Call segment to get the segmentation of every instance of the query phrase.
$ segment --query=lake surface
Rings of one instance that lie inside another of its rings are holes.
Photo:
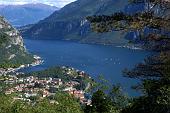
[[[138,94],[134,91],[130,90],[130,86],[136,83],[137,81],[133,79],[126,78],[122,76],[122,70],[125,68],[133,68],[137,63],[142,62],[147,55],[151,54],[152,53],[142,50],[132,50],[125,48],[120,48],[112,46],[95,45],[83,44],[71,42],[62,41],[50,40],[38,40],[24,39],[25,43],[26,46],[29,52],[33,53],[42,57],[44,61],[42,65],[34,67],[29,68],[23,71],[32,71],[41,70],[47,68],[51,66],[70,66],[80,70],[82,70],[91,75],[92,78],[97,79],[99,75],[103,75],[105,79],[109,80],[110,82],[115,84],[118,83],[122,84],[122,85],[126,91],[131,95],[135,95]]]

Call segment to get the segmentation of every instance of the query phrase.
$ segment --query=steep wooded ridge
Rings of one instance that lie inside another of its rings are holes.
[[[0,15],[4,16],[12,25],[18,27],[23,26],[29,24],[33,24],[47,17],[53,13],[55,11],[59,9],[56,7],[51,6],[43,4],[38,3],[36,4],[32,4],[16,5],[0,5]]]
[[[0,16],[0,68],[2,68],[17,67],[23,64],[28,64],[33,62],[33,56],[29,54],[24,46],[23,40],[18,31],[9,24],[5,18]]]
[[[69,40],[76,41],[84,43],[90,43],[107,44],[124,43],[127,41],[124,39],[120,37],[124,37],[124,35],[119,32],[109,33],[103,33],[99,34],[94,32],[90,29],[90,25],[88,21],[86,19],[87,16],[96,15],[103,15],[101,14],[109,15],[121,10],[124,9],[125,5],[127,5],[128,1],[129,0],[78,0],[72,3],[71,3],[60,10],[53,13],[52,15],[36,24],[27,29],[23,31],[22,32],[23,35],[30,38],[43,39],[50,39]]]

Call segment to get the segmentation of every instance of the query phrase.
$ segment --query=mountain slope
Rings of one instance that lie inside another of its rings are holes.
[[[26,50],[24,46],[23,40],[18,31],[14,28],[2,17],[0,17],[0,68],[18,67],[21,65],[25,64],[29,64],[33,62],[34,60],[33,56],[29,54]]]
[[[55,11],[59,9],[58,8],[50,6],[43,4],[26,4],[24,5],[0,5],[0,15],[5,16],[3,17],[7,18],[12,25],[17,26],[21,26],[29,24],[32,24],[38,22],[40,20],[45,18],[46,17],[47,17]]]
[[[118,43],[122,43],[127,42],[121,37],[125,36],[120,33],[121,32],[108,33],[98,34],[91,31],[89,22],[86,19],[87,16],[95,15],[108,14],[113,14],[114,12],[122,10],[125,5],[126,5],[128,0],[79,0],[77,1],[72,3],[66,6],[60,10],[54,13],[47,18],[34,25],[26,30],[24,28],[23,35],[27,37],[48,39],[49,39],[72,40],[87,43],[111,44]]]

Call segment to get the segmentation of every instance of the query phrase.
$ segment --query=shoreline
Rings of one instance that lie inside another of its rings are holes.
[[[34,39],[30,38],[32,39],[26,38],[24,39],[29,40],[43,40],[41,41],[45,40],[52,41],[50,40],[65,42],[77,43],[81,44],[94,45],[109,46],[121,48],[125,48],[133,50],[146,50],[144,49],[139,45],[133,44],[129,45],[128,43],[118,43],[120,44],[116,43],[96,43],[84,42],[78,41],[68,40],[64,40],[50,39]]]
[[[15,68],[1,69],[1,71],[0,75],[7,75],[9,73],[13,73],[20,74],[16,72],[18,71],[18,70],[30,67],[33,67],[43,64],[44,60],[39,56],[37,55],[33,55],[33,58],[36,60],[30,64],[28,64],[20,65],[19,67]]]
[[[133,45],[124,45],[122,46],[116,46],[114,47],[121,48],[125,48],[133,50],[145,50],[141,48],[141,47]]]
[[[44,60],[39,56],[37,55],[33,55],[33,56],[35,60],[35,61],[30,64],[21,65],[20,67],[16,68],[16,72],[17,71],[24,68],[33,67],[43,64]]]

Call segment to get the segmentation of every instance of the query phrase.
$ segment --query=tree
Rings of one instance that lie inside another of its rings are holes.
[[[130,4],[137,5],[142,4],[146,7],[141,12],[137,12],[133,14],[129,14],[125,12],[118,12],[110,16],[105,15],[86,17],[91,23],[92,29],[98,32],[109,32],[113,31],[138,32],[138,38],[139,42],[145,49],[149,49],[161,52],[156,55],[146,58],[144,62],[137,65],[134,69],[130,70],[125,70],[124,72],[126,77],[134,78],[141,80],[141,83],[134,88],[142,91],[144,95],[133,99],[133,102],[129,106],[122,110],[122,113],[170,113],[170,12],[170,0],[130,0]]]
[[[162,53],[160,56],[151,57],[146,59],[145,62],[145,63],[138,64],[134,69],[129,71],[127,69],[125,72],[126,76],[129,77],[139,79],[141,80],[141,84],[133,88],[139,89],[144,92],[144,96],[142,96],[136,99],[134,99],[134,103],[128,108],[123,111],[123,112],[132,113],[144,113],[142,112],[149,113],[169,113],[170,111],[170,59],[169,55],[166,54],[166,55]]]
[[[24,101],[19,100],[15,100],[13,96],[9,96],[2,94],[0,94],[0,113],[83,113],[82,109],[81,109],[80,105],[73,97],[68,94],[62,92],[58,92],[55,97],[51,100],[47,99],[48,98],[37,100],[37,101],[33,103],[29,103]]]
[[[116,113],[116,109],[115,109],[111,100],[108,95],[107,95],[101,90],[99,90],[95,92],[92,97],[92,104],[87,106],[86,105],[85,112],[88,113]]]
[[[91,22],[91,26],[94,31],[101,32],[121,31],[128,32],[137,32],[140,43],[143,43],[143,47],[148,47],[148,49],[151,49],[160,51],[169,49],[170,43],[169,39],[170,33],[169,34],[170,28],[170,13],[169,15],[170,7],[170,1],[168,0],[131,0],[130,4],[137,5],[142,4],[145,6],[145,10],[144,8],[143,11],[135,13],[136,14],[130,14],[122,12],[118,12],[114,14],[109,16],[105,15],[97,16],[91,16],[86,18]],[[148,33],[143,33],[146,32]]]
[[[124,108],[129,105],[130,100],[128,96],[124,94],[124,93],[121,88],[120,85],[112,85],[106,80],[101,77],[99,78],[100,80],[98,81],[100,81],[97,85],[95,89],[96,90],[98,90],[94,93],[93,93],[92,97],[92,101],[91,105],[89,105],[85,106],[85,113],[120,113],[120,111]]]

